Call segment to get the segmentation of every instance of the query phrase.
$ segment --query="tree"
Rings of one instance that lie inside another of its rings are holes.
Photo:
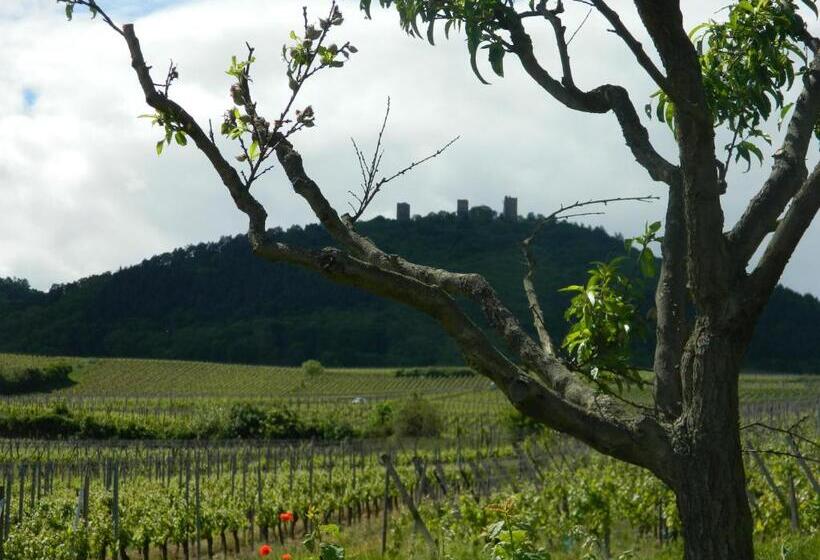
[[[326,44],[330,32],[343,18],[334,2],[328,16],[311,25],[305,13],[304,33],[283,49],[292,93],[281,114],[271,123],[258,113],[251,94],[252,47],[244,60],[233,59],[230,69],[234,106],[227,112],[220,132],[239,143],[239,160],[248,170],[238,171],[221,152],[212,129],[206,132],[168,92],[178,73],[172,65],[163,84],[154,82],[132,24],[119,28],[92,0],[60,0],[70,18],[76,5],[88,7],[124,38],[146,102],[156,111],[152,119],[166,131],[156,151],[175,140],[184,146],[190,138],[206,157],[249,222],[249,239],[255,255],[271,261],[291,263],[421,310],[438,321],[458,345],[468,364],[494,382],[522,414],[579,439],[605,454],[648,469],[674,490],[683,526],[686,559],[752,559],[752,521],[746,494],[738,411],[738,373],[755,324],[790,257],[820,207],[820,165],[808,173],[807,154],[820,112],[820,41],[811,34],[799,10],[817,11],[813,0],[736,0],[727,8],[725,20],[708,22],[688,35],[676,0],[634,0],[635,7],[656,53],[648,52],[605,0],[574,1],[605,19],[633,54],[636,63],[657,85],[655,114],[669,124],[679,148],[678,162],[667,161],[654,147],[625,88],[607,83],[585,92],[575,84],[561,1],[461,0],[379,1],[384,7],[396,6],[406,32],[421,36],[420,23],[432,43],[436,24],[464,29],[473,69],[481,80],[476,55],[486,47],[492,69],[501,76],[506,55],[514,56],[537,86],[568,109],[585,113],[613,113],[636,162],[669,191],[657,299],[657,338],[653,409],[631,408],[596,391],[556,353],[542,322],[536,293],[527,287],[538,337],[531,337],[482,276],[426,267],[385,252],[356,231],[356,222],[384,182],[375,179],[381,159],[381,139],[371,162],[356,148],[363,174],[362,192],[352,214],[339,215],[310,176],[291,140],[296,131],[313,126],[315,115],[311,106],[290,114],[303,83],[321,70],[342,66],[356,47]],[[265,210],[251,192],[252,184],[271,168],[263,163],[275,156],[297,194],[304,198],[338,245],[314,252],[267,239]],[[726,231],[720,197],[726,190],[726,170],[732,161],[763,157],[758,143],[772,141],[760,127],[777,112],[786,128],[769,175],[736,224]],[[546,24],[553,30],[562,75],[557,79],[538,61],[527,24]],[[463,310],[465,300],[478,306],[504,346],[500,348]],[[718,152],[714,132],[724,127],[734,134],[723,155]],[[793,104],[784,98],[794,81],[802,88]],[[371,0],[361,0],[361,6],[369,16]],[[751,261],[759,248],[763,257]]]

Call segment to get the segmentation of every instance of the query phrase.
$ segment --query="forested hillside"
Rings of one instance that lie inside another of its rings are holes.
[[[272,265],[252,257],[244,235],[176,250],[148,259],[133,267],[58,286],[45,293],[32,290],[24,280],[0,280],[0,351],[67,355],[171,358],[290,365],[312,358],[336,366],[389,366],[460,363],[458,352],[434,322],[415,311],[327,281],[317,275],[285,265]],[[381,217],[360,225],[361,231],[377,240],[383,248],[419,262],[485,274],[525,324],[530,324],[521,285],[523,266],[519,245],[535,225],[531,219],[512,224],[475,211],[467,222],[445,213],[401,223]],[[820,300],[779,287],[760,322],[747,362],[746,369],[820,372]],[[536,246],[537,280],[549,326],[558,337],[566,331],[563,312],[570,297],[557,291],[568,284],[584,282],[589,261],[608,259],[623,253],[623,241],[598,230],[562,223],[546,227]],[[290,244],[317,247],[331,243],[320,226],[273,231],[273,235]],[[639,360],[648,364],[650,340],[638,350]],[[644,310],[650,309],[652,286],[647,286]]]

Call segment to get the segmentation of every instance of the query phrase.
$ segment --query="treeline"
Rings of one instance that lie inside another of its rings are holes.
[[[352,288],[331,283],[320,275],[283,264],[272,264],[253,257],[244,235],[183,248],[147,259],[136,266],[53,287],[47,292],[33,291],[23,279],[0,280],[0,351],[60,355],[142,357],[295,365],[314,358],[329,366],[368,366],[397,367],[461,365],[459,351],[435,322],[421,313]],[[375,239],[384,249],[421,263],[486,275],[513,312],[529,327],[532,323],[520,282],[524,273],[519,244],[534,228],[535,216],[512,223],[482,215],[458,222],[453,214],[441,213],[403,223],[379,218],[360,224],[361,232]],[[560,222],[544,229],[534,249],[537,264],[536,281],[548,327],[558,341],[568,329],[562,315],[570,299],[558,289],[584,281],[591,260],[607,260],[623,253],[623,241],[603,231]],[[746,369],[820,373],[820,300],[779,287],[763,315],[747,358]],[[326,232],[317,225],[270,231],[274,240],[314,248],[333,244]],[[653,342],[650,338],[635,349],[639,365],[650,364]],[[653,286],[646,286],[641,313],[651,316]],[[481,311],[468,305],[469,312],[477,318]]]

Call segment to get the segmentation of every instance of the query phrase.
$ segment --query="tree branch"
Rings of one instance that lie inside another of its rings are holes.
[[[820,117],[820,52],[814,57],[803,79],[804,87],[795,104],[783,143],[777,152],[770,176],[757,194],[750,202],[742,216],[728,235],[738,268],[743,271],[751,258],[766,236],[775,229],[778,219],[806,177],[807,172],[805,160],[815,125]]]
[[[653,80],[659,88],[675,99],[677,99],[669,84],[667,79],[660,70],[649,57],[643,48],[642,44],[633,36],[623,23],[617,13],[603,0],[590,0],[590,2],[607,20],[613,26],[613,32],[621,38],[632,52],[638,62]]]
[[[818,163],[798,191],[784,217],[780,222],[759,263],[747,280],[747,296],[758,309],[775,287],[793,252],[813,220],[820,207],[820,163]]]
[[[194,141],[197,147],[208,159],[214,169],[218,174],[231,195],[238,209],[249,217],[249,234],[252,238],[264,235],[267,213],[261,204],[248,192],[235,168],[224,158],[216,145],[190,114],[175,102],[157,90],[150,74],[150,68],[146,65],[133,24],[125,24],[122,31],[131,56],[132,66],[136,73],[147,104],[180,124],[184,130]]]
[[[535,238],[546,222],[546,220],[541,220],[536,227],[530,236],[522,242],[522,249],[527,265],[527,270],[523,279],[523,286],[538,338],[545,354],[552,357],[556,356],[554,345],[547,329],[542,309],[534,283],[536,262],[535,261],[531,245]]]
[[[520,15],[510,8],[499,8],[499,19],[510,34],[512,45],[511,51],[518,57],[524,69],[537,84],[555,99],[570,109],[590,113],[605,113],[611,111],[616,115],[626,142],[637,162],[645,168],[653,179],[670,185],[680,183],[680,170],[661,156],[651,144],[647,130],[641,123],[638,114],[625,89],[619,86],[606,84],[588,92],[581,91],[573,85],[567,87],[551,76],[547,70],[542,67],[535,56],[532,40],[524,28]]]
[[[457,305],[454,299],[443,289],[357,259],[337,249],[329,248],[313,252],[277,243],[264,243],[254,247],[255,254],[272,262],[282,261],[303,266],[339,283],[355,286],[368,292],[406,304],[433,317],[457,343],[469,365],[492,380],[518,410],[557,430],[574,436],[600,451],[625,461],[648,468],[660,476],[668,477],[660,466],[662,461],[671,451],[665,432],[652,418],[640,415],[631,419],[622,417],[620,412],[592,399],[584,406],[575,403],[540,383],[507,359]]]
[[[724,218],[720,198],[723,191],[717,168],[713,121],[707,100],[698,55],[683,27],[683,19],[678,0],[634,0],[639,14],[664,64],[669,85],[676,97],[676,137],[679,148],[686,223],[688,280],[694,304],[702,314],[716,316],[720,311],[730,290],[730,278],[735,278],[724,264],[731,258],[723,232]]]
[[[656,332],[656,343],[653,367],[655,378],[655,388],[654,392],[656,407],[668,418],[676,418],[681,413],[682,399],[682,383],[680,365],[688,333],[686,314],[687,295],[686,286],[686,230],[684,210],[684,198],[682,186],[670,187],[662,243],[662,259],[655,299],[657,319]]]
[[[351,205],[354,212],[353,216],[346,215],[341,218],[348,224],[356,222],[364,213],[381,190],[384,185],[404,175],[419,166],[439,156],[461,138],[455,137],[432,153],[420,159],[415,161],[389,176],[376,180],[384,151],[381,147],[384,133],[390,109],[390,102],[389,97],[384,119],[377,140],[371,163],[367,165],[363,154],[353,139],[353,143],[363,178],[361,196],[349,191],[358,204],[358,208]]]

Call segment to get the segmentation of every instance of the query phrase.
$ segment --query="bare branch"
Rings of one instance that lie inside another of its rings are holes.
[[[384,153],[382,146],[383,137],[391,108],[389,96],[383,122],[377,138],[377,141],[370,164],[367,164],[363,153],[353,138],[352,141],[362,176],[361,193],[357,194],[352,191],[348,191],[357,202],[357,206],[349,203],[353,212],[353,216],[345,216],[344,219],[350,223],[354,223],[361,217],[384,186],[391,181],[402,176],[417,167],[439,156],[461,137],[457,136],[431,154],[419,160],[412,162],[402,169],[390,176],[376,180]]]
[[[782,428],[761,422],[753,422],[740,427],[741,431],[754,428],[760,428],[784,434],[808,444],[819,449],[820,449],[820,444],[816,441],[803,436],[795,430],[798,425],[810,417],[806,416],[789,428]]]
[[[747,447],[742,449],[742,453],[748,453],[754,455],[755,453],[789,457],[797,459],[803,459],[803,460],[815,463],[820,464],[820,459],[811,458],[785,451],[772,449],[759,449]]]
[[[581,22],[576,28],[567,40],[566,43],[568,45],[570,44],[585,25],[589,19],[594,9],[590,8],[585,16]]]
[[[536,263],[534,257],[531,245],[535,237],[545,223],[542,219],[536,227],[532,234],[522,242],[522,248],[527,264],[527,271],[523,280],[524,291],[528,301],[530,311],[533,317],[533,321],[537,335],[545,353],[549,356],[556,356],[555,348],[546,326],[542,309],[534,283]]]
[[[677,101],[678,99],[665,76],[649,57],[643,48],[642,44],[635,38],[623,23],[617,13],[603,0],[590,0],[591,4],[602,14],[613,27],[613,32],[621,38],[632,52],[638,62],[658,86],[661,89]]]

